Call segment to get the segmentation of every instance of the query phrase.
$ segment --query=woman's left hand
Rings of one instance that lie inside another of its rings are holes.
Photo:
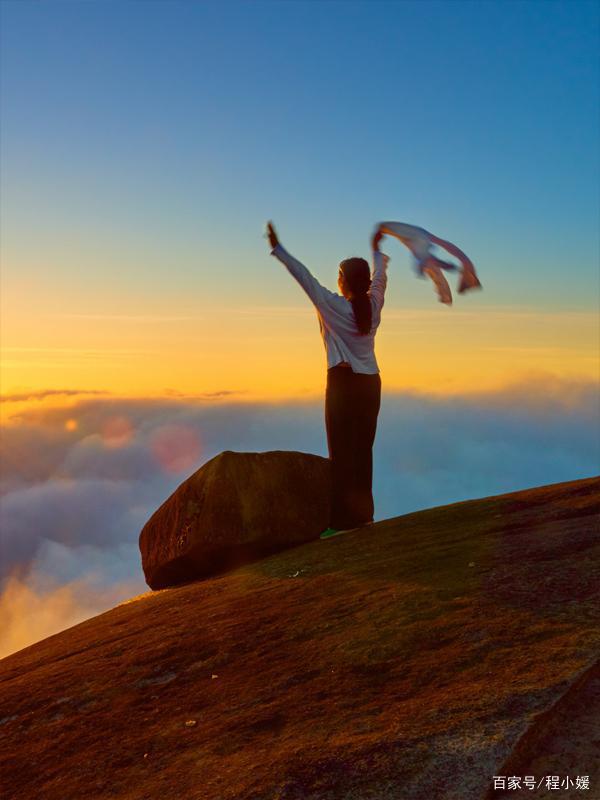
[[[279,243],[277,235],[273,226],[270,220],[267,224],[267,233],[269,241],[271,248],[275,248]]]
[[[373,234],[372,241],[372,249],[375,251],[379,249],[379,244],[384,235],[379,227]]]

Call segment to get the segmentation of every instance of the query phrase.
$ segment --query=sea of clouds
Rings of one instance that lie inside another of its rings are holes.
[[[116,399],[102,393],[53,408],[34,405],[1,431],[3,453],[0,470],[0,658],[148,590],[141,569],[138,542],[139,531],[158,506],[195,470],[221,451],[297,450],[327,456],[323,401],[274,403],[242,402],[226,390],[217,397],[168,397],[158,400]],[[597,384],[538,374],[500,391],[443,398],[408,392],[383,392],[374,455],[375,519],[383,519],[430,507],[599,474],[600,442],[599,393]]]

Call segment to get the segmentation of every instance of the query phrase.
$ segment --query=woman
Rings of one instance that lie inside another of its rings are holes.
[[[331,463],[331,508],[329,528],[321,534],[321,539],[373,523],[374,506],[372,492],[372,451],[381,399],[381,380],[374,350],[375,335],[380,322],[387,280],[386,268],[389,257],[379,251],[379,243],[383,235],[378,228],[372,237],[373,259],[373,272],[371,276],[368,262],[362,258],[348,258],[339,264],[338,285],[342,295],[332,292],[320,284],[308,269],[283,248],[270,221],[267,228],[272,255],[278,258],[302,287],[315,306],[326,351],[328,365],[325,405],[325,417],[329,456]]]

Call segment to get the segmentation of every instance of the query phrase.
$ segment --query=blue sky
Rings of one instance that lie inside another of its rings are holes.
[[[265,219],[273,218],[284,245],[334,289],[337,262],[348,255],[367,255],[372,224],[385,218],[413,222],[457,243],[475,262],[484,286],[476,304],[588,310],[598,307],[598,10],[592,2],[250,2],[2,1],[2,137],[5,279],[10,286],[12,265],[49,292],[71,290],[74,303],[110,280],[126,291],[158,296],[177,287],[218,302],[225,292],[233,302],[265,303],[265,285],[271,299],[297,297],[286,276],[279,276],[262,237]],[[409,256],[397,241],[387,246],[399,275],[390,288],[390,304],[431,306],[432,298],[408,273]]]

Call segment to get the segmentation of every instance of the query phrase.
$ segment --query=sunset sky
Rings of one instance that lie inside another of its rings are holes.
[[[430,283],[413,277],[409,254],[397,240],[383,240],[390,258],[388,294],[377,350],[384,387],[446,392],[500,385],[533,367],[561,375],[593,376],[598,342],[598,146],[597,13],[594,3],[328,2],[9,2],[2,2],[2,392],[4,396],[53,389],[96,390],[148,396],[234,392],[249,398],[318,395],[324,385],[325,357],[314,309],[282,265],[271,257],[263,233],[266,220],[273,219],[283,244],[335,291],[338,261],[352,255],[369,256],[369,237],[376,221],[395,219],[418,224],[458,244],[474,261],[484,288],[456,298],[452,309],[438,303]]]
[[[334,292],[341,259],[368,255],[375,223],[393,219],[421,226],[463,248],[474,263],[484,289],[457,295],[457,276],[449,275],[455,305],[440,305],[430,281],[415,278],[410,254],[396,239],[384,238],[382,248],[390,257],[386,300],[375,346],[384,390],[374,460],[376,520],[433,505],[587,476],[597,471],[600,265],[598,4],[586,0],[362,2],[236,2],[1,0],[1,163],[0,384],[4,456],[0,476],[4,537],[0,577],[0,614],[12,614],[0,656],[143,590],[136,536],[152,512],[192,471],[221,450],[301,449],[326,455],[322,407],[327,365],[315,310],[284,266],[270,255],[264,224],[272,219],[283,245]]]

